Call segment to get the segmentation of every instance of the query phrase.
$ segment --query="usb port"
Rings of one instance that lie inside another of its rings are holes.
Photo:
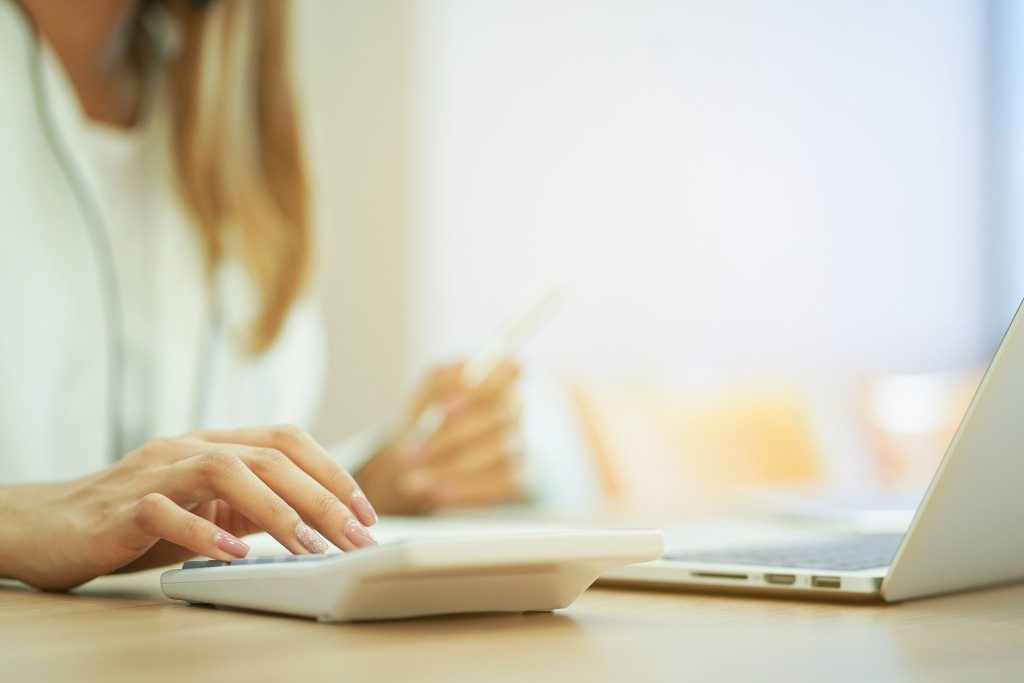
[[[841,580],[839,577],[821,576],[812,576],[811,583],[813,587],[820,588],[839,589],[841,586]]]
[[[791,574],[776,574],[770,573],[764,575],[765,581],[770,584],[783,585],[793,585],[796,580],[796,576]]]
[[[704,571],[690,571],[691,577],[700,578],[723,579],[728,580],[748,580],[748,574]]]

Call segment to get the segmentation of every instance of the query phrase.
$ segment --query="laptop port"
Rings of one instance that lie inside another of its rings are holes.
[[[728,580],[747,580],[748,575],[739,573],[713,572],[709,571],[690,571],[691,577],[700,578],[725,579]]]
[[[793,585],[796,580],[796,576],[791,574],[778,574],[770,573],[764,575],[764,579],[768,584],[783,585]]]
[[[841,580],[839,577],[821,576],[812,576],[811,581],[812,586],[818,588],[839,589],[841,586]]]

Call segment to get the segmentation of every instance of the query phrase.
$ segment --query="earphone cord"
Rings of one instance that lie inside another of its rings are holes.
[[[86,188],[82,175],[72,162],[70,154],[57,131],[45,89],[42,66],[42,50],[39,37],[27,15],[24,16],[36,37],[29,49],[34,100],[46,139],[81,209],[97,262],[99,283],[107,304],[104,308],[108,358],[108,412],[112,463],[123,455],[123,435],[121,429],[123,412],[124,352],[125,348],[122,307],[112,248],[97,202]],[[26,14],[19,2],[13,3]]]

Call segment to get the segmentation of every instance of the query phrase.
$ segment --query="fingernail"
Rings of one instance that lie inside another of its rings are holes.
[[[313,554],[322,554],[326,552],[328,548],[328,544],[324,538],[310,527],[303,522],[299,522],[296,526],[295,531],[295,536],[302,546],[308,551]]]
[[[345,531],[346,538],[358,547],[364,547],[376,545],[377,541],[361,526],[354,520],[350,520],[346,526]]]
[[[239,558],[244,558],[248,553],[250,549],[248,545],[232,535],[224,532],[220,532],[215,535],[215,545],[221,550]]]
[[[378,516],[373,507],[363,492],[357,490],[353,495],[350,501],[350,507],[363,525],[367,526],[373,526],[378,520]]]

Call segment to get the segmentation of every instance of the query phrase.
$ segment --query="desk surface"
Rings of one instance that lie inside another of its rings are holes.
[[[0,586],[0,658],[5,681],[130,681],[265,680],[294,681],[335,680],[381,681],[582,680],[819,680],[843,681],[894,680],[935,681],[1024,680],[1024,585],[894,605],[848,605],[597,588],[587,591],[571,608],[550,614],[450,617],[350,625],[323,625],[303,620],[192,607],[166,600],[159,591],[157,572],[99,579],[71,594],[45,594],[18,587]]]

